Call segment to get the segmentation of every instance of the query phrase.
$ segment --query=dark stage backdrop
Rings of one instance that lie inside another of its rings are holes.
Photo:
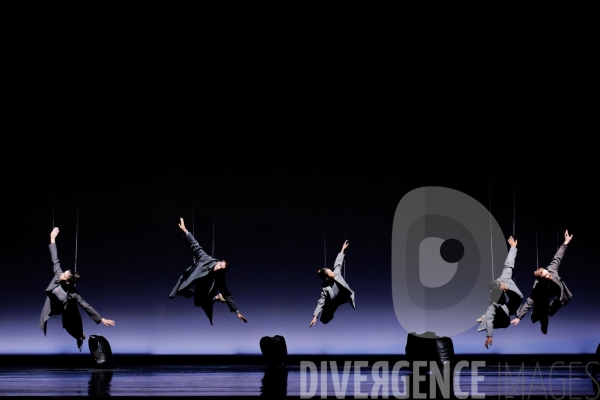
[[[104,141],[100,136],[85,143],[48,143],[48,147],[24,145],[15,150],[2,169],[4,219],[0,260],[5,281],[0,293],[0,354],[54,354],[79,353],[74,340],[63,329],[59,318],[49,320],[46,338],[37,326],[53,267],[48,248],[50,230],[58,225],[57,249],[63,269],[76,267],[82,278],[77,286],[83,298],[105,317],[116,321],[116,328],[97,325],[81,310],[85,333],[107,337],[115,354],[260,354],[259,340],[262,336],[284,335],[290,354],[403,354],[407,336],[394,311],[391,281],[392,229],[396,208],[404,195],[421,186],[439,186],[462,191],[489,209],[502,230],[504,246],[513,229],[518,242],[515,277],[525,297],[529,296],[535,267],[548,265],[567,228],[574,236],[559,271],[573,293],[573,300],[551,319],[547,336],[527,317],[516,327],[496,330],[491,349],[484,348],[485,334],[477,331],[475,319],[485,311],[488,303],[481,304],[481,313],[472,315],[472,328],[452,337],[456,353],[594,353],[599,342],[599,269],[596,198],[591,189],[597,182],[597,168],[579,164],[577,149],[560,154],[539,149],[503,149],[492,152],[485,146],[412,144],[360,135],[328,141],[281,135],[232,138],[210,133],[179,139],[168,134],[152,135],[136,141]],[[241,323],[223,303],[215,303],[213,327],[191,299],[167,297],[182,272],[191,262],[191,254],[177,225],[181,216],[205,251],[230,262],[227,284],[248,324]],[[343,304],[330,323],[308,327],[322,287],[315,270],[332,266],[345,238],[349,240],[344,275],[356,294],[356,310]],[[502,263],[493,266],[496,277],[502,269]]]

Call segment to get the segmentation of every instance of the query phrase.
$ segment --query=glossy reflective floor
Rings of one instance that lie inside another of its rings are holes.
[[[561,399],[565,398],[598,399],[598,383],[595,379],[598,364],[593,357],[544,359],[536,360],[530,357],[520,362],[518,357],[481,359],[456,357],[449,380],[436,380],[437,372],[443,379],[443,370],[424,368],[401,368],[400,359],[380,357],[304,357],[291,357],[285,368],[267,368],[260,357],[223,358],[226,364],[213,362],[219,358],[170,358],[142,357],[120,360],[117,356],[111,368],[100,368],[84,357],[30,357],[26,358],[3,356],[0,368],[0,397],[79,397],[84,396],[139,397],[215,397],[221,398],[270,396],[300,398],[407,398],[444,398],[532,398]]]

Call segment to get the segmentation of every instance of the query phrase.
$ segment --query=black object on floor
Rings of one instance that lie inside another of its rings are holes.
[[[287,364],[287,345],[284,337],[279,335],[275,335],[271,337],[265,336],[260,339],[260,349],[266,361],[266,365],[271,368],[285,367]]]
[[[107,339],[102,336],[94,335],[90,335],[88,342],[90,352],[94,358],[96,366],[101,367],[110,367],[114,364],[113,358],[112,351],[109,343]]]
[[[436,362],[440,367],[446,363],[452,364],[454,356],[454,349],[452,339],[448,337],[439,337],[432,332],[428,332],[418,335],[413,332],[408,334],[405,349],[406,358],[411,364],[415,361],[419,361]]]

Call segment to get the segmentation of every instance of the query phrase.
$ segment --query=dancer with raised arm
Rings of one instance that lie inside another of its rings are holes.
[[[346,282],[341,274],[341,269],[345,255],[345,250],[349,244],[347,239],[344,243],[340,252],[337,256],[334,265],[334,269],[322,268],[317,271],[318,276],[323,280],[321,294],[318,304],[313,313],[313,317],[309,325],[311,328],[316,322],[317,318],[321,315],[320,321],[325,325],[332,320],[335,312],[340,305],[349,302],[353,309],[355,309],[355,293]]]
[[[227,303],[230,311],[235,313],[239,320],[245,323],[249,321],[241,314],[231,294],[227,288],[225,277],[225,272],[229,270],[229,263],[224,260],[218,260],[207,254],[198,243],[191,233],[186,229],[183,218],[180,218],[179,228],[185,233],[184,238],[188,245],[193,255],[193,261],[192,265],[186,268],[169,295],[170,300],[177,296],[189,298],[193,297],[195,306],[202,307],[212,326],[213,306],[216,301]]]
[[[549,317],[554,315],[563,305],[567,305],[572,297],[571,293],[557,271],[561,263],[568,245],[574,236],[569,234],[567,229],[564,234],[564,242],[558,249],[550,264],[545,268],[539,268],[534,272],[535,280],[531,293],[515,319],[511,320],[511,324],[517,326],[522,318],[526,315],[529,309],[533,308],[531,316],[532,324],[540,320],[542,334],[547,334]]]
[[[106,326],[115,326],[115,321],[103,318],[95,309],[80,296],[75,284],[80,279],[80,275],[75,271],[67,270],[63,272],[57,254],[56,238],[59,232],[59,228],[55,227],[50,234],[50,242],[49,247],[54,268],[54,276],[46,290],[46,300],[40,317],[39,326],[46,336],[48,318],[53,318],[58,315],[62,315],[63,328],[77,341],[77,345],[80,351],[83,343],[86,337],[83,331],[83,326],[81,316],[77,307],[77,304],[82,307],[89,316],[98,324],[102,322]]]
[[[493,329],[506,328],[510,326],[510,315],[517,315],[523,300],[523,295],[512,278],[515,264],[515,260],[517,252],[517,242],[511,235],[508,239],[510,249],[503,270],[499,278],[495,280],[488,281],[487,286],[490,291],[490,296],[489,305],[486,313],[476,320],[480,324],[477,331],[486,331],[486,340],[484,344],[487,349],[493,342]]]

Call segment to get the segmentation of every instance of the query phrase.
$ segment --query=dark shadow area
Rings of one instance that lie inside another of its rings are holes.
[[[113,371],[109,370],[100,370],[96,371],[93,371],[89,382],[88,389],[88,396],[110,396],[110,390],[111,382],[113,375]]]
[[[114,367],[132,366],[183,365],[244,365],[265,366],[265,360],[264,355],[150,355],[128,354],[114,354]],[[597,362],[597,356],[593,354],[540,354],[536,355],[528,354],[455,354],[452,361],[453,365],[461,361],[485,361],[487,366],[494,365],[517,365],[517,364],[549,366],[557,362],[570,363],[568,362],[587,364],[591,362]],[[89,355],[71,354],[57,354],[55,355],[0,355],[0,366],[7,367],[51,367],[97,368],[93,358]],[[366,361],[370,364],[380,361],[387,361],[392,365],[398,361],[409,359],[403,354],[393,354],[369,355],[361,354],[327,355],[321,354],[287,355],[287,366],[299,366],[301,361],[310,361],[318,365],[321,361],[337,360],[339,364],[345,361]]]
[[[377,362],[380,367],[369,372],[368,367],[362,370],[363,381],[356,390],[356,370],[351,370],[343,398],[353,398],[357,390],[370,396],[375,392],[380,399],[386,392],[389,398],[475,398],[477,393],[485,394],[486,398],[574,398],[597,398],[599,390],[598,376],[590,374],[596,362],[594,355],[540,357],[526,360],[519,356],[475,357],[467,359],[473,361],[485,361],[485,367],[466,365],[467,358],[460,354],[455,360],[464,364],[462,368],[447,368],[451,363],[447,362],[438,368],[435,360],[419,363],[409,368],[405,356],[353,355],[334,356],[330,355],[294,356],[289,358],[289,366],[273,368],[265,365],[263,356],[177,357],[147,356],[116,359],[117,366],[111,369],[92,367],[90,357],[55,356],[29,358],[27,365],[23,365],[24,358],[12,357],[15,362],[9,367],[0,367],[0,396],[4,398],[96,396],[127,398],[185,397],[190,398],[238,398],[267,397],[290,398],[321,398],[321,385],[327,384],[326,398],[336,398],[343,373],[338,367],[338,377],[334,380],[331,368],[323,375],[321,361],[336,361],[339,366],[348,361],[365,361],[372,366]],[[307,385],[305,370],[297,364],[301,361],[314,362],[319,377],[310,377]],[[314,380],[316,384],[313,396],[301,397]],[[386,369],[381,368],[381,360],[390,363]],[[401,371],[394,364],[403,360]],[[553,370],[552,365],[557,362],[562,364]],[[31,361],[38,362],[37,368]],[[7,363],[8,357],[1,357]],[[575,363],[572,367],[564,364]]]
[[[267,367],[264,372],[264,376],[261,382],[261,396],[287,396],[287,384],[288,372],[287,368],[283,367],[275,368]]]

